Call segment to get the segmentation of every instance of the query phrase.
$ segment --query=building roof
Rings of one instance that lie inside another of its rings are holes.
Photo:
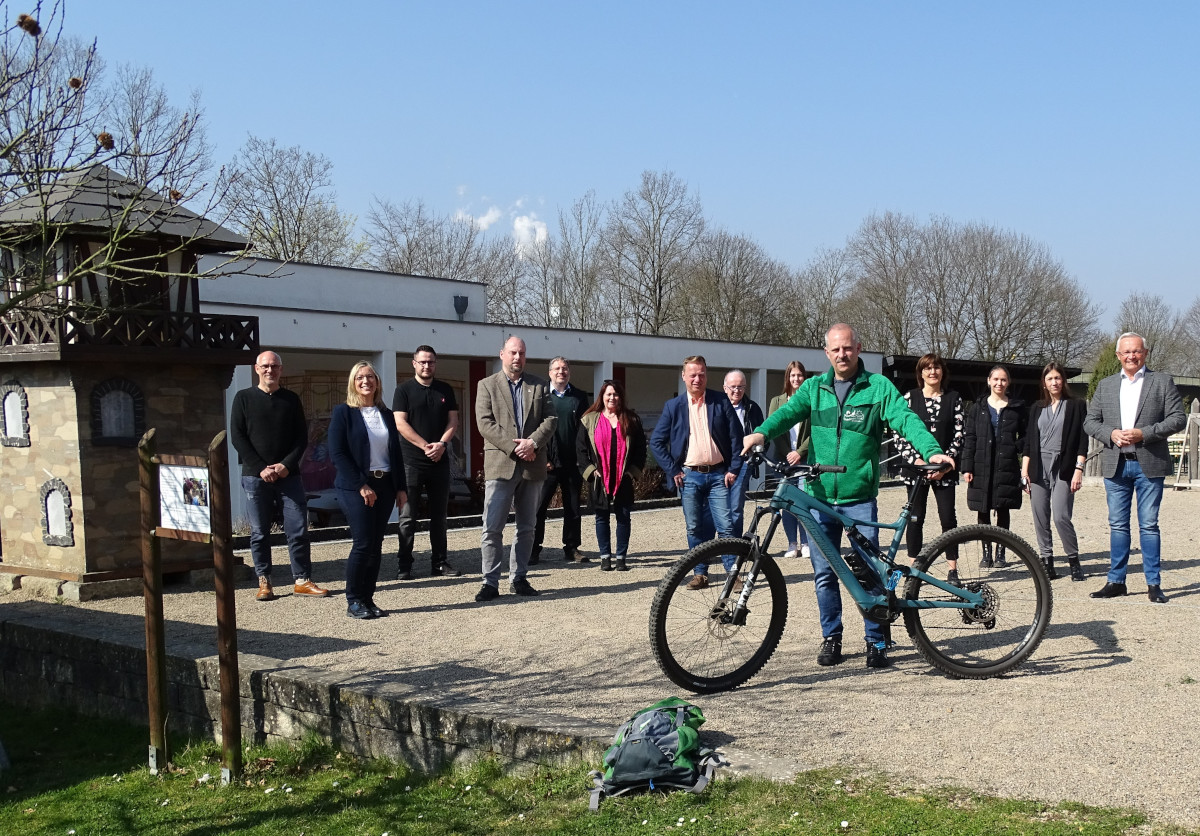
[[[118,224],[148,238],[177,238],[189,243],[192,249],[203,252],[214,252],[246,249],[247,239],[163,197],[145,186],[118,174],[101,163],[63,175],[40,192],[27,194],[0,207],[0,226],[16,227],[39,224],[46,220],[53,224],[66,226],[86,235],[89,230],[105,235]]]

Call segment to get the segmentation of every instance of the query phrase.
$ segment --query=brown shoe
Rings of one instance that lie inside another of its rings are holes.
[[[709,583],[708,575],[694,575],[691,580],[687,583],[686,588],[690,590],[699,590],[707,587]]]
[[[256,595],[256,600],[262,602],[274,600],[275,597],[271,583],[269,578],[265,577],[260,577],[258,591]]]
[[[293,590],[293,594],[315,597],[328,597],[329,591],[318,586],[310,579],[305,579],[295,583]]]
[[[739,578],[734,581],[731,591],[731,595],[736,595],[740,594],[744,587],[744,582]]]

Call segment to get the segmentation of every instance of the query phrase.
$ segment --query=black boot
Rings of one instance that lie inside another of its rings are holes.
[[[1005,559],[1006,548],[1000,544],[996,544],[995,548],[994,563],[994,568],[1004,568],[1008,566],[1008,564]]]
[[[1054,560],[1052,556],[1043,561],[1048,576],[1050,580],[1056,580],[1059,576],[1054,567]]]
[[[627,565],[625,556],[618,556],[615,561],[615,570],[620,572],[629,571],[629,567]]]
[[[603,555],[600,562],[600,569],[603,571],[611,571],[613,567],[612,564],[610,555]]]
[[[982,544],[983,556],[980,563],[980,569],[989,569],[993,567],[992,552],[992,545],[989,541]]]
[[[1078,557],[1069,557],[1068,562],[1070,569],[1070,576],[1072,581],[1076,582],[1085,580],[1085,576],[1081,568]]]

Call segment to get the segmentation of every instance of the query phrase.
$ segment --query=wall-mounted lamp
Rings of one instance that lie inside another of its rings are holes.
[[[453,298],[455,312],[456,312],[459,321],[463,321],[465,312],[466,312],[468,307],[469,297],[465,296],[455,295]]]

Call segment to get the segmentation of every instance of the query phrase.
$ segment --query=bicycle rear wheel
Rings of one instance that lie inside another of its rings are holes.
[[[724,597],[727,575],[714,576],[706,588],[695,590],[686,588],[697,564],[709,564],[711,573],[722,567],[722,555],[734,555],[743,581],[750,566],[751,543],[744,539],[718,539],[699,545],[687,553],[669,571],[658,587],[650,612],[650,636],[654,657],[667,677],[678,686],[700,694],[732,689],[746,682],[766,664],[781,640],[787,616],[787,591],[783,573],[772,558],[764,556],[744,613],[735,617],[731,612],[739,594]]]
[[[1022,663],[1036,650],[1048,627],[1052,610],[1052,590],[1044,568],[1033,547],[1009,531],[994,526],[980,525],[952,529],[924,548],[914,567],[937,578],[946,579],[949,559],[956,556],[960,587],[982,593],[985,602],[975,609],[937,608],[904,610],[905,625],[921,656],[936,669],[956,678],[983,679],[1002,674]],[[951,594],[911,576],[904,587],[905,599],[927,602],[961,600]],[[990,568],[996,562],[1007,564],[999,568]]]

